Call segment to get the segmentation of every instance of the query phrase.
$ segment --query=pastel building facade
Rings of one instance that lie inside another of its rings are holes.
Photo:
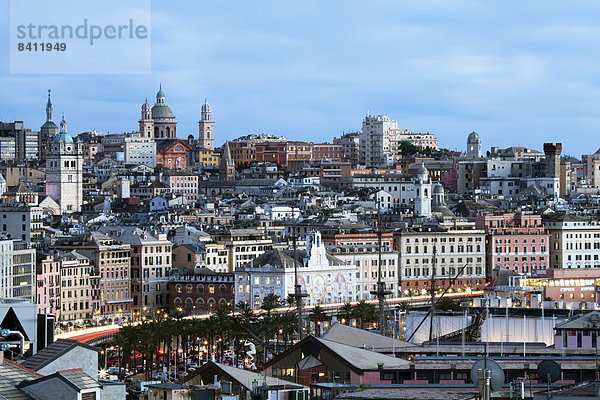
[[[514,212],[499,214],[485,214],[475,218],[476,228],[486,231],[486,263],[489,274],[496,267],[505,268],[521,274],[543,274],[549,265],[549,235],[544,226],[540,215],[519,213]]]

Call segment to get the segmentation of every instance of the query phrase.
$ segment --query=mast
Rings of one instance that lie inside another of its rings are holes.
[[[430,285],[431,303],[430,318],[429,341],[433,340],[433,324],[435,313],[435,304],[436,306],[435,297],[436,283],[435,279],[436,271],[436,248],[433,244],[432,268],[431,281]]]
[[[295,207],[293,205],[292,209],[293,227],[293,252],[294,274],[295,281],[294,290],[294,297],[296,302],[297,314],[297,325],[299,340],[303,340],[303,318],[302,314],[303,304],[302,305],[303,299],[306,295],[302,293],[298,278],[297,255],[296,221],[298,220],[294,216],[294,211]]]
[[[379,306],[379,329],[381,335],[385,335],[385,296],[391,294],[391,291],[385,291],[385,284],[382,280],[382,270],[381,266],[382,262],[382,242],[381,219],[381,213],[380,202],[378,198],[377,203],[378,208],[377,223],[378,229],[377,233],[378,237],[378,275],[377,290],[369,292],[374,295],[378,298]]]

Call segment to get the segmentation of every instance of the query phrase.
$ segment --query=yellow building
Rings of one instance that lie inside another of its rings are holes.
[[[218,166],[220,163],[220,155],[217,153],[211,150],[207,149],[201,149],[197,152],[199,152],[199,159],[198,163],[201,165],[206,166]]]

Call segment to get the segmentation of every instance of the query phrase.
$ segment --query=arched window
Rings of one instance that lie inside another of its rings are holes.
[[[201,284],[200,283],[197,287],[197,293],[199,294],[203,294],[204,292],[204,286]]]
[[[178,293],[182,293],[182,286],[179,284],[177,284],[176,287],[176,292]]]

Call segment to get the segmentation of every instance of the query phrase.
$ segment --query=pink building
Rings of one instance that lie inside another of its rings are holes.
[[[171,193],[178,195],[184,196],[188,202],[198,201],[198,176],[192,173],[180,171],[166,171],[162,176],[161,181],[170,187]]]
[[[475,220],[477,228],[485,230],[486,234],[486,263],[489,277],[493,268],[502,267],[519,273],[532,274],[545,273],[549,259],[549,235],[545,229],[540,215],[532,214],[513,213],[479,215]]]
[[[53,255],[42,253],[38,253],[36,259],[37,259],[36,272],[36,300],[38,307],[38,313],[52,315],[58,317],[60,313],[60,284],[61,280],[60,273],[60,268],[61,262],[55,259]]]

